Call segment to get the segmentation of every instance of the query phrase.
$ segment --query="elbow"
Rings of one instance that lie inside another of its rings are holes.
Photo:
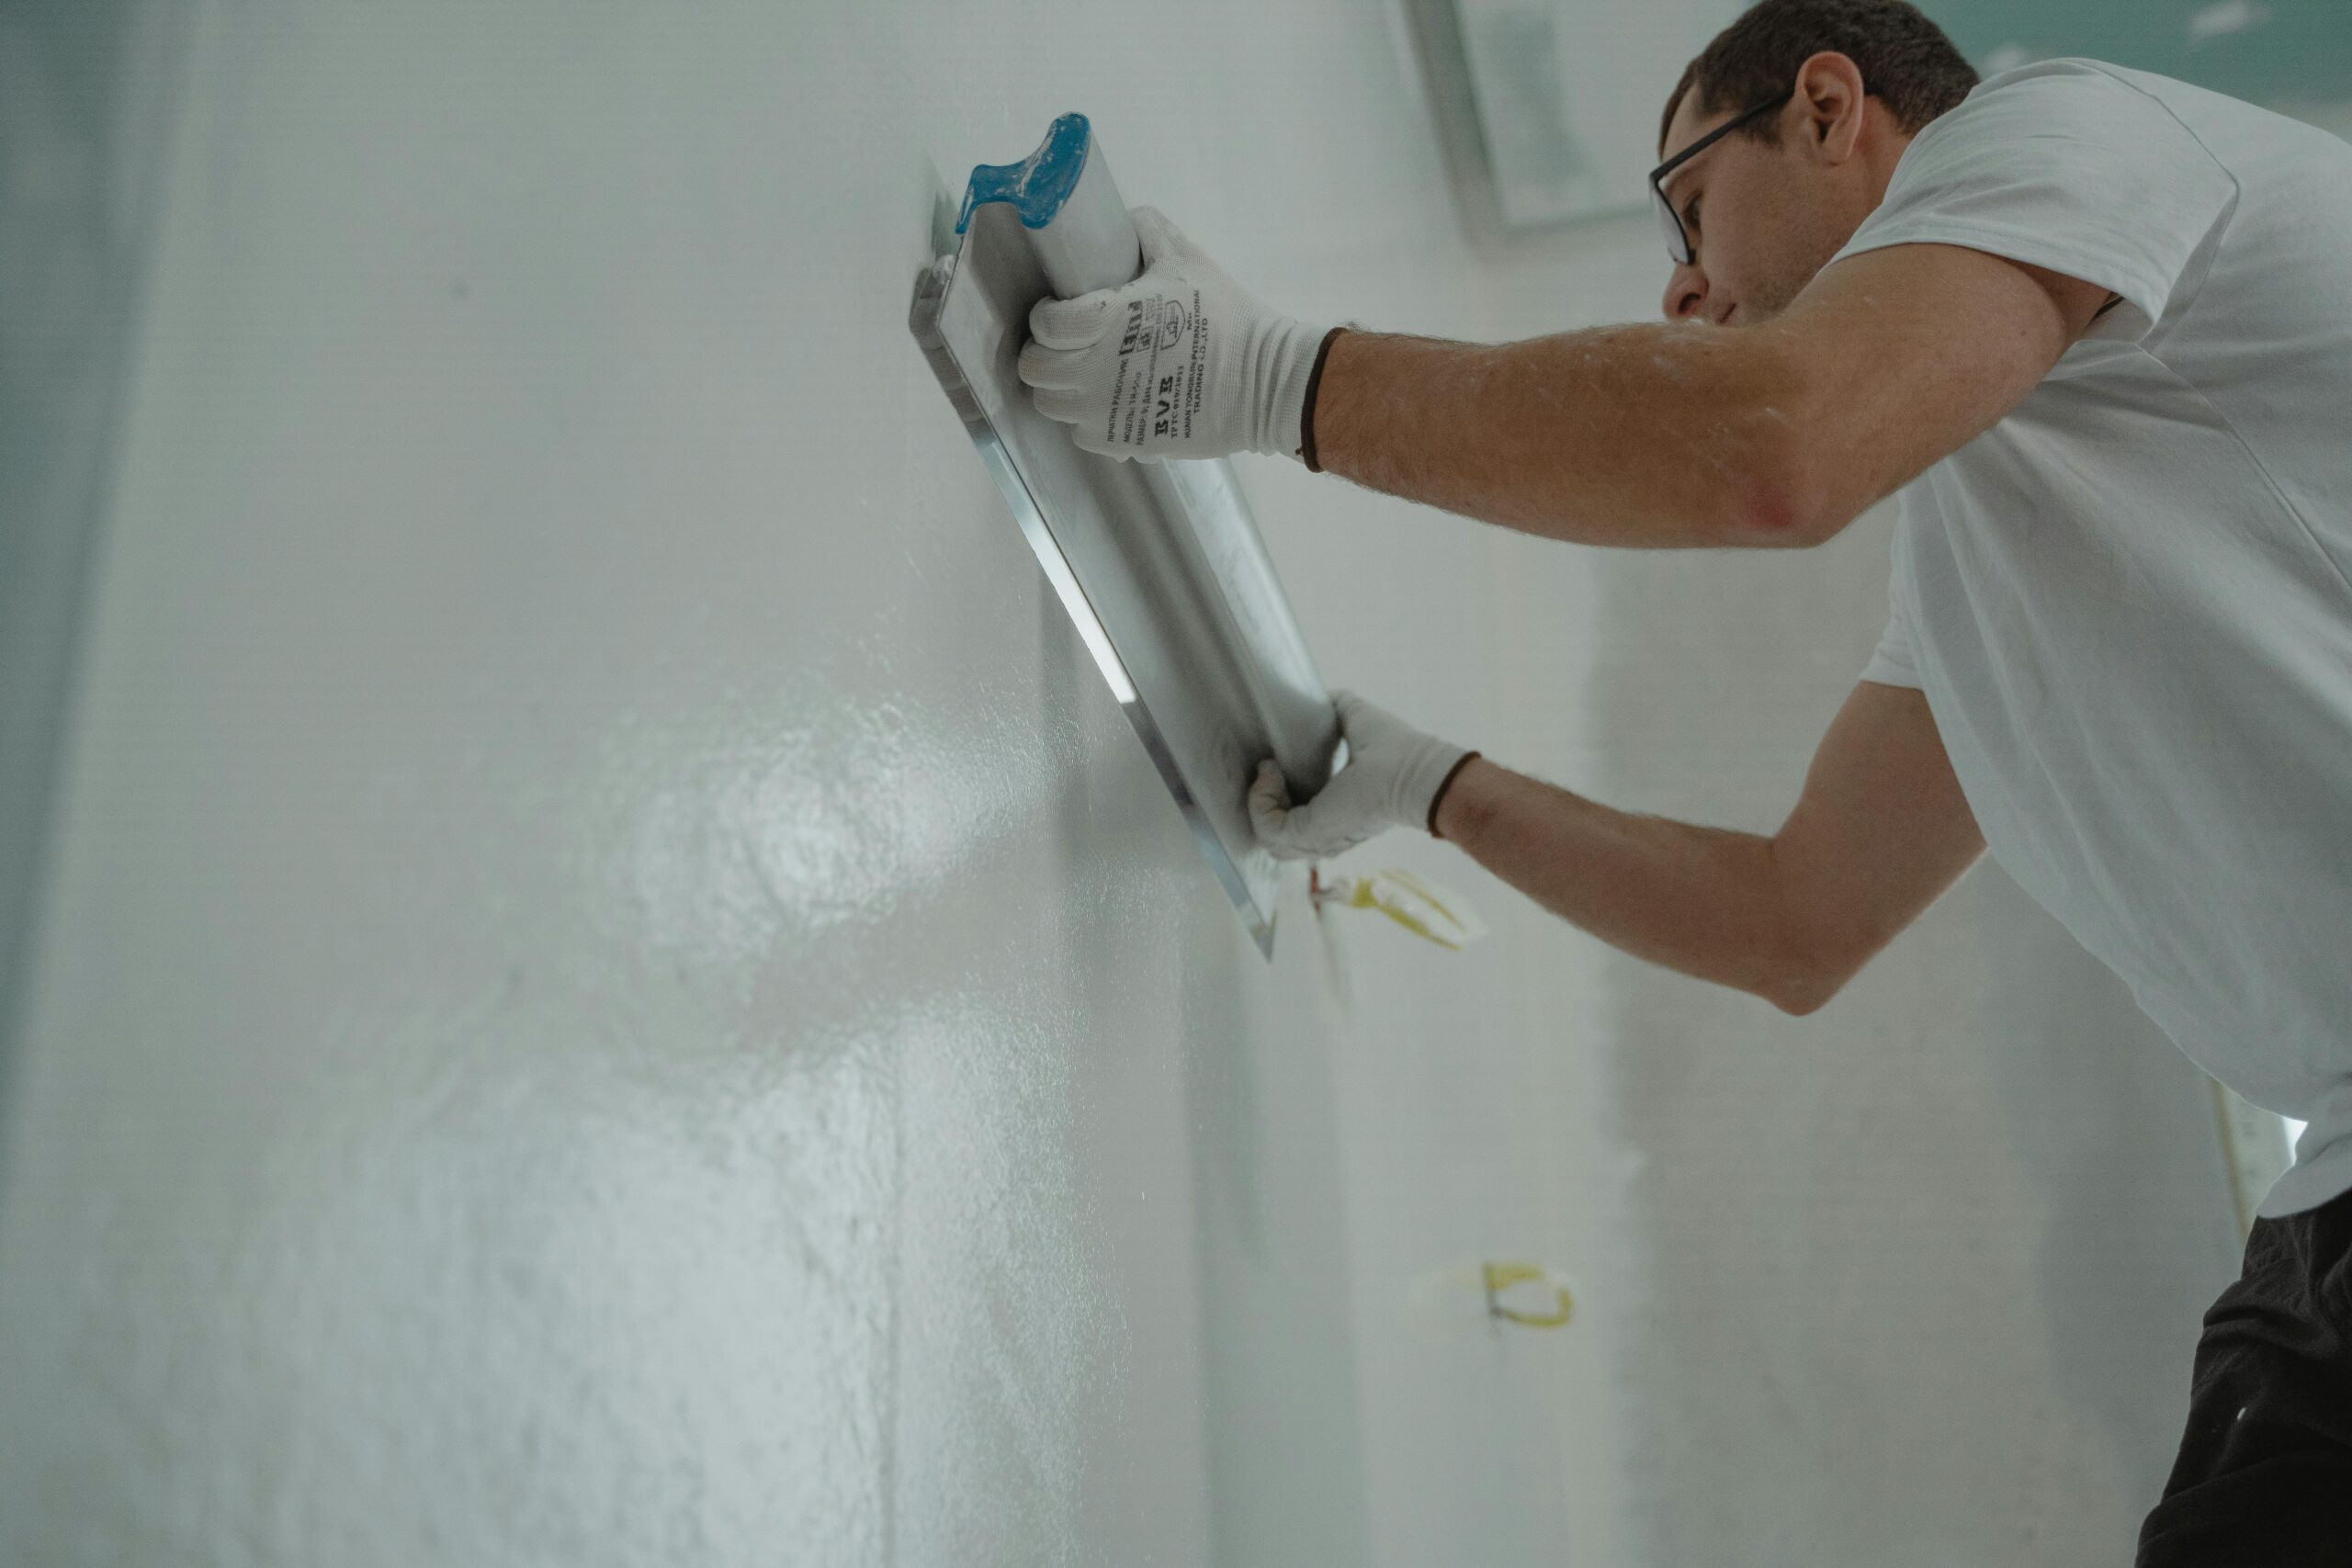
[[[1792,1017],[1804,1017],[1818,1011],[1842,988],[1842,979],[1807,971],[1778,978],[1765,992],[1765,998],[1780,1010]]]
[[[1810,548],[1825,543],[1837,535],[1852,517],[1836,504],[1808,446],[1782,424],[1752,442],[1730,479],[1726,503],[1728,527],[1735,544],[1758,548]]]
[[[1839,449],[1838,428],[1832,405],[1818,390],[1804,361],[1781,344],[1760,338],[1754,343],[1749,376],[1731,378],[1730,406],[1719,429],[1724,444],[1716,471],[1723,482],[1719,495],[1720,514],[1732,543],[1751,547],[1806,549],[1834,538],[1859,513],[1829,455]]]
[[[1792,1017],[1804,1017],[1818,1011],[1840,992],[1858,969],[1858,965],[1822,961],[1808,954],[1791,954],[1776,966],[1767,984],[1758,987],[1759,994],[1780,1010]]]

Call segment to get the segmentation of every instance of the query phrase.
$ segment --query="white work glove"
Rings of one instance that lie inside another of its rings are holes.
[[[1391,714],[1346,690],[1332,694],[1350,753],[1345,764],[1306,805],[1291,806],[1285,779],[1272,758],[1261,762],[1248,799],[1255,836],[1277,859],[1321,859],[1335,855],[1394,826],[1410,826],[1433,832],[1432,807],[1442,786],[1474,752],[1419,732]]]
[[[1074,425],[1073,439],[1085,450],[1121,458],[1212,458],[1244,450],[1302,457],[1304,404],[1316,357],[1327,333],[1271,311],[1240,288],[1154,208],[1132,209],[1146,270],[1125,286],[1035,304],[1029,315],[1031,340],[1019,355],[1019,372],[1041,413]]]

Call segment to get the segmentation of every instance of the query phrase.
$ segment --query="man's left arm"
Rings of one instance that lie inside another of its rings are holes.
[[[1754,326],[1726,328],[1690,323],[1605,327],[1493,346],[1345,331],[1330,345],[1313,407],[1313,444],[1322,468],[1377,490],[1530,533],[1589,544],[1631,547],[1812,546],[1831,537],[1863,511],[1996,423],[2037,384],[2109,299],[2104,288],[1965,247],[1921,243],[1864,251],[1826,267],[1781,315]]]

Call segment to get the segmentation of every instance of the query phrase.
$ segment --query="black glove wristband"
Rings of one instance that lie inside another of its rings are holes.
[[[1334,341],[1346,327],[1335,326],[1327,333],[1320,344],[1312,365],[1303,400],[1300,452],[1306,468],[1314,473],[1322,471],[1317,454],[1314,424],[1318,389],[1327,359]]]
[[[1450,768],[1432,796],[1427,818],[1427,829],[1433,838],[1442,839],[1437,829],[1438,808],[1451,785],[1465,765],[1481,755],[1477,750],[1472,750],[1467,752]]]

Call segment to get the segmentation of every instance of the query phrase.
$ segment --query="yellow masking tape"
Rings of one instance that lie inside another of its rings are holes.
[[[1337,901],[1343,907],[1376,910],[1414,934],[1454,952],[1487,933],[1483,923],[1460,895],[1442,891],[1407,870],[1392,866],[1365,876],[1342,877],[1314,888],[1317,904]]]
[[[1484,1266],[1484,1280],[1490,1314],[1530,1327],[1555,1328],[1566,1325],[1574,1307],[1567,1289],[1544,1269],[1530,1263],[1488,1261]],[[1500,1294],[1512,1284],[1536,1282],[1556,1294],[1556,1311],[1540,1314],[1521,1311],[1503,1304]]]

